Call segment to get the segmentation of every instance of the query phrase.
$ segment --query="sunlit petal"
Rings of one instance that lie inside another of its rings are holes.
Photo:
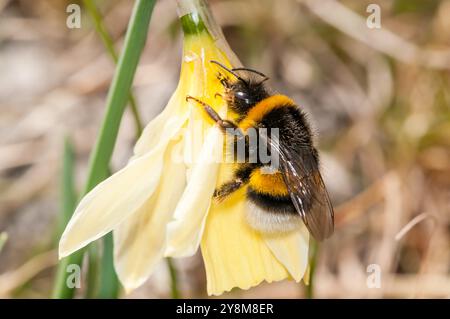
[[[166,224],[171,218],[176,206],[177,202],[181,196],[185,187],[185,165],[181,162],[171,161],[172,151],[181,153],[182,142],[179,142],[172,147],[171,146],[167,149],[164,161],[164,173],[162,176],[157,189],[151,197],[136,213],[121,224],[114,231],[115,267],[120,280],[126,291],[130,291],[144,283],[154,269],[154,266],[161,260],[163,253],[166,234]]]
[[[217,180],[218,168],[220,163],[217,159],[221,159],[222,143],[222,134],[219,129],[215,128],[210,129],[202,148],[200,154],[193,167],[190,177],[189,182],[183,195],[177,206],[174,216],[174,220],[167,225],[167,238],[165,256],[181,257],[193,255],[198,249],[203,231],[206,217]]]
[[[163,167],[163,156],[170,139],[176,135],[186,119],[173,117],[171,122],[166,124],[164,129],[165,133],[164,137],[159,139],[152,151],[141,157],[132,159],[125,167],[98,185],[81,200],[65,230],[61,238],[59,246],[59,258],[64,257],[85,246],[92,241],[101,237],[116,227],[127,218],[134,214],[146,201],[151,196],[158,185]]]
[[[298,230],[285,234],[279,234],[263,235],[263,239],[278,261],[284,265],[294,280],[298,282],[303,278],[308,264],[308,256],[309,234],[305,226],[302,223],[302,227]]]
[[[179,121],[184,123],[188,115],[186,111],[183,112],[183,105],[186,103],[185,100],[187,81],[180,81],[178,87],[171,97],[167,105],[162,112],[151,121],[145,128],[141,136],[134,147],[134,157],[138,157],[143,155],[153,149],[161,139],[164,139],[171,126],[179,127]]]
[[[245,220],[245,211],[247,207],[244,197],[245,190],[243,188],[221,204],[213,203],[207,219],[204,233],[201,244],[202,253],[207,275],[207,290],[209,295],[218,295],[235,287],[246,289],[257,285],[265,280],[269,282],[278,281],[290,277],[289,272],[274,256],[259,233],[249,227]]]

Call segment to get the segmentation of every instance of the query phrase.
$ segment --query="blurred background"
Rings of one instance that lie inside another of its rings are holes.
[[[315,298],[450,298],[450,0],[339,1],[287,0],[210,0],[211,8],[233,50],[245,65],[268,74],[274,89],[291,96],[309,113],[315,129],[322,158],[323,174],[335,207],[337,228],[334,236],[320,247],[314,283]],[[69,135],[74,145],[77,191],[84,185],[88,160],[104,111],[106,94],[115,68],[81,2],[57,0],[0,0],[0,234],[0,298],[45,298],[50,297],[57,263],[58,215],[62,208],[60,190],[64,138]],[[147,43],[134,82],[134,91],[140,111],[146,123],[162,110],[176,86],[180,64],[182,36],[174,0],[157,1],[152,19]],[[176,261],[180,292],[183,297],[206,297],[205,277],[201,255]],[[117,49],[121,48],[133,2],[124,0],[104,1],[98,0],[98,4]],[[235,290],[222,297],[255,298],[303,298],[305,294],[303,285],[285,281],[272,284],[263,284],[248,291]],[[123,119],[111,166],[114,171],[124,166],[130,156],[135,139],[135,130],[131,113],[128,109]],[[163,262],[146,284],[126,297],[145,298],[170,297],[170,277],[166,266]],[[66,28],[66,6],[78,2],[82,9],[82,26],[79,30]],[[381,7],[381,30],[366,27],[367,8],[371,2]],[[371,263],[381,270],[381,288],[368,288],[367,281],[373,270]],[[81,288],[77,296],[84,296]]]

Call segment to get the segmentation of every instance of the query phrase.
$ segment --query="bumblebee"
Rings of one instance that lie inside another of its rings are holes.
[[[239,142],[248,141],[248,129],[255,129],[258,133],[263,128],[268,129],[277,128],[280,136],[275,139],[269,134],[258,134],[258,146],[262,142],[267,143],[271,152],[271,156],[276,155],[279,161],[277,169],[271,173],[267,173],[268,164],[258,159],[254,162],[245,161],[236,164],[232,179],[219,186],[214,193],[215,199],[222,200],[241,188],[246,186],[246,196],[248,207],[246,218],[249,225],[256,230],[267,233],[290,232],[304,223],[313,237],[320,241],[330,236],[334,229],[334,212],[319,169],[319,154],[313,144],[311,129],[304,112],[289,97],[279,94],[270,94],[265,84],[269,77],[258,71],[244,67],[231,69],[216,61],[210,61],[218,66],[218,77],[224,88],[224,92],[215,94],[224,98],[228,106],[238,116],[235,121],[224,119],[209,105],[195,97],[187,96],[185,100],[193,100],[201,105],[212,120],[226,133],[232,131],[237,133],[233,139],[233,146]],[[247,142],[245,148],[245,158],[258,151]]]

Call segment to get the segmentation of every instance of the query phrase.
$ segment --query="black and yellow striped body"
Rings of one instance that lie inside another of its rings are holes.
[[[288,231],[293,229],[299,225],[301,218],[294,206],[282,175],[279,171],[269,174],[263,170],[268,167],[258,161],[257,163],[245,163],[239,164],[235,174],[241,185],[247,184],[247,198],[249,206],[247,214],[247,220],[252,227],[265,232]],[[311,138],[311,132],[304,115],[291,99],[283,95],[272,95],[259,102],[244,112],[241,111],[239,120],[237,122],[238,127],[245,133],[251,128],[279,128],[280,143],[296,149],[298,153],[316,154]],[[218,192],[220,196],[220,187]]]
[[[318,153],[313,144],[312,133],[305,115],[293,101],[286,96],[277,94],[271,95],[263,84],[269,78],[259,71],[243,67],[229,68],[217,61],[210,61],[219,67],[218,78],[225,90],[216,93],[226,101],[229,108],[235,116],[235,121],[222,118],[212,107],[196,97],[187,96],[185,100],[193,100],[202,106],[211,119],[232,140],[230,144],[236,165],[232,178],[218,187],[214,193],[214,198],[219,201],[245,186],[248,206],[246,216],[248,224],[255,229],[262,232],[285,232],[297,229],[304,224],[313,236],[320,241],[332,235],[334,228],[334,214],[330,199],[320,173]]]

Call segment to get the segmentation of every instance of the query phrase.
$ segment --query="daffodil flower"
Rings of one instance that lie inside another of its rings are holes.
[[[206,270],[208,295],[218,295],[235,287],[246,289],[257,285],[263,281],[272,282],[289,278],[299,282],[307,270],[309,234],[304,227],[296,231],[281,234],[264,234],[250,228],[244,219],[246,209],[245,190],[239,191],[223,202],[215,202],[212,198],[215,187],[229,176],[232,165],[216,159],[222,159],[224,143],[222,133],[196,103],[185,101],[188,95],[197,97],[213,106],[221,115],[232,118],[234,114],[228,113],[225,102],[215,96],[224,90],[217,76],[219,69],[210,60],[217,61],[227,66],[239,64],[227,44],[204,2],[199,0],[179,0],[178,4],[184,35],[184,49],[179,84],[164,111],[148,124],[134,149],[134,155],[125,167],[98,185],[82,199],[61,238],[59,246],[59,257],[65,257],[111,231],[114,236],[114,262],[119,279],[127,291],[137,288],[147,280],[163,257],[185,257],[194,255],[200,246]]]

